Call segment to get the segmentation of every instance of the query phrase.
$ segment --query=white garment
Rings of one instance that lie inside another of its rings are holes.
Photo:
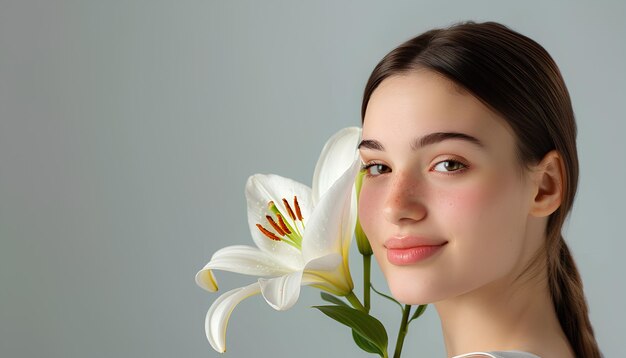
[[[479,357],[502,358],[542,358],[538,356],[527,352],[517,351],[495,351],[491,352],[473,352],[459,355],[452,358],[463,358],[467,357],[468,358],[473,357],[477,358]]]

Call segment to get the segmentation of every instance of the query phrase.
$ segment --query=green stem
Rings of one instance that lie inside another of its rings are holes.
[[[404,305],[403,313],[400,328],[399,330],[394,353],[394,358],[400,358],[403,345],[404,339],[408,330],[408,319],[411,309],[411,305]]]
[[[360,311],[365,312],[367,313],[364,306],[361,303],[352,290],[348,295],[345,296],[350,303],[351,303],[354,308]]]
[[[363,268],[364,266],[363,275],[363,288],[364,306],[367,313],[369,313],[370,309],[370,303],[371,283],[370,279],[371,263],[371,255],[363,255]]]

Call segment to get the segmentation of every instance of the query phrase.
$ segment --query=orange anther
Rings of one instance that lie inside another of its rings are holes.
[[[289,215],[292,220],[296,220],[296,217],[291,207],[288,202],[284,197],[282,200],[285,207],[288,212]]]
[[[285,223],[283,219],[282,215],[278,214],[277,216],[278,220],[280,226],[287,235],[291,234],[291,232]]]
[[[285,232],[274,220],[270,215],[266,215],[266,218],[268,221],[272,226],[278,233],[279,235],[284,236],[285,236]]]
[[[296,211],[296,215],[297,213],[298,220],[303,221],[303,218],[299,204],[296,196],[294,196],[294,204]]]
[[[275,241],[281,241],[281,239],[273,233],[266,229],[262,226],[260,224],[256,224],[257,228],[266,236],[271,239]]]

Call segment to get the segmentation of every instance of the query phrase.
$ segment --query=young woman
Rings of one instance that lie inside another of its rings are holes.
[[[574,200],[578,175],[575,122],[569,95],[558,68],[547,52],[536,42],[497,23],[474,23],[470,22],[427,32],[404,43],[383,58],[373,71],[366,86],[362,105],[363,135],[359,147],[366,174],[360,195],[359,212],[361,223],[394,296],[401,302],[409,304],[433,303],[440,317],[448,356],[467,357],[576,357],[593,358],[601,356],[590,323],[580,277],[560,230]]]

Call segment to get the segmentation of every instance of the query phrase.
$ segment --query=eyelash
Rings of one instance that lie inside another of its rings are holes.
[[[462,164],[460,165],[464,166],[460,169],[449,172],[436,171],[439,173],[446,175],[457,175],[469,169],[469,165],[462,161],[455,159],[449,158],[451,159],[446,159],[438,162],[434,164],[432,168],[428,171],[434,171],[433,169],[440,164],[446,162]],[[369,174],[369,169],[375,166],[380,165],[385,167],[389,169],[389,167],[382,163],[373,161],[374,162],[365,163],[361,165],[361,171],[364,171],[366,177],[373,178],[381,175],[386,173],[375,175]]]
[[[365,163],[361,165],[361,171],[363,171],[365,172],[364,176],[370,178],[376,177],[379,175],[373,175],[369,173],[369,169],[375,166],[380,165],[387,167],[384,164],[376,162],[368,162],[370,163]]]

